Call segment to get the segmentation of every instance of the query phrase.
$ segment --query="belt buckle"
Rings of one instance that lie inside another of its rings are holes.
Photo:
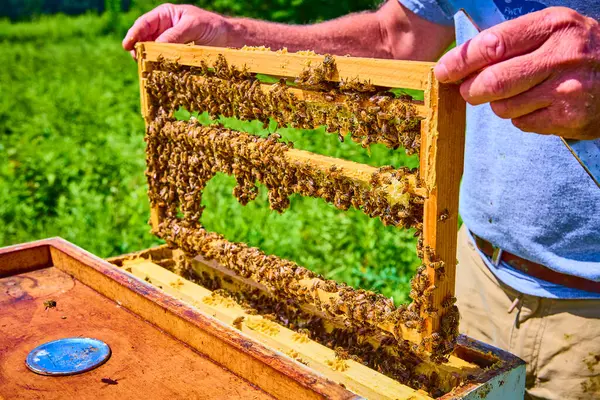
[[[493,251],[491,259],[492,264],[496,267],[498,267],[500,263],[502,257],[503,251],[501,248],[494,246],[493,247]]]

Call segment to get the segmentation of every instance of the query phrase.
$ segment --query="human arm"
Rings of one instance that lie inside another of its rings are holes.
[[[294,25],[280,24],[244,18],[228,18],[192,6],[165,4],[140,17],[131,28],[123,41],[123,48],[132,51],[136,42],[156,40],[160,42],[183,43],[194,42],[199,45],[232,47],[253,46],[265,46],[275,49],[286,47],[291,51],[311,49],[319,53],[327,53],[339,55],[349,54],[354,56],[434,61],[444,51],[454,38],[453,28],[432,23],[418,16],[399,4],[397,0],[389,0],[376,11],[351,14],[331,21],[309,25]]]
[[[474,105],[490,103],[493,110],[500,118],[511,119],[516,127],[524,131],[545,134],[553,134],[575,139],[600,139],[600,26],[598,21],[584,16],[571,9],[560,7],[552,7],[505,22],[482,32],[471,40],[445,54],[435,68],[436,77],[442,82],[463,81],[460,90],[465,100]]]

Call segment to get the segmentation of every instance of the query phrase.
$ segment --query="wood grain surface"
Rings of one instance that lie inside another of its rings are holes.
[[[90,287],[99,297],[106,296],[108,303],[128,310],[147,324],[157,327],[162,334],[180,341],[204,356],[277,398],[293,400],[301,399],[357,399],[356,395],[334,382],[286,356],[251,339],[234,328],[230,327],[165,293],[143,280],[138,279],[90,253],[59,238],[53,238],[25,244],[0,248],[0,263],[7,262],[2,268],[8,274],[13,270],[16,276],[22,268],[32,268],[14,261],[20,259],[38,262],[40,250],[48,254],[51,265],[74,278],[77,285]],[[29,320],[12,319],[21,314],[20,305],[28,303],[32,295],[21,289],[18,295],[7,297],[4,305],[0,302],[4,314],[0,314],[0,344],[4,352],[8,352],[12,347],[8,333],[13,328],[17,332],[28,327]],[[151,343],[150,350],[156,346],[166,349],[164,355],[167,370],[170,362],[179,363],[176,357],[170,356],[171,349],[168,343]],[[201,398],[239,398],[217,389]],[[116,324],[109,308],[100,325],[106,327]],[[53,331],[47,329],[39,335],[51,341]],[[85,311],[88,304],[85,298],[75,306]],[[123,331],[139,329],[128,323],[123,323]],[[49,287],[51,283],[35,281],[35,287]],[[177,392],[186,394],[178,385]],[[32,313],[28,310],[24,310],[24,316]],[[163,376],[153,370],[153,376]],[[187,364],[182,371],[192,368]],[[159,362],[151,359],[150,364]],[[151,390],[152,398],[156,392]],[[2,318],[7,318],[6,322],[2,322]],[[15,286],[14,282],[8,286]]]
[[[295,53],[280,53],[269,51],[256,51],[203,46],[191,46],[183,44],[173,44],[150,42],[138,43],[136,48],[137,54],[147,61],[155,62],[161,58],[168,61],[175,61],[182,65],[199,66],[204,62],[211,66],[219,55],[223,55],[231,65],[244,66],[251,72],[266,74],[275,76],[296,77],[309,65],[318,65],[323,62],[324,55],[311,55]],[[427,84],[429,71],[434,64],[430,62],[409,61],[339,56],[333,56],[336,62],[337,72],[332,78],[333,81],[360,79],[358,80],[368,80],[374,85],[385,87],[424,90]]]
[[[145,321],[54,267],[50,267],[0,279],[0,396],[9,399],[177,399],[272,399],[269,395]],[[92,337],[105,341],[112,348],[112,355],[107,363],[92,371],[75,376],[53,377],[37,375],[26,368],[25,359],[29,351],[46,341],[75,336]],[[57,307],[48,309],[43,305],[46,300],[56,300]],[[115,380],[117,384],[102,383],[103,377]]]
[[[445,277],[440,277],[433,268],[427,268],[430,284],[435,288],[432,293],[431,305],[437,312],[436,317],[423,313],[423,317],[427,320],[426,336],[439,330],[442,318],[446,311],[442,305],[446,299],[454,296],[455,290],[457,238],[459,211],[459,199],[460,183],[463,171],[466,121],[466,104],[461,97],[458,86],[451,84],[441,84],[436,80],[432,68],[428,86],[425,92],[425,103],[431,112],[422,125],[422,143],[420,161],[421,176],[429,193],[429,197],[425,200],[423,229],[424,245],[431,249],[436,258],[432,260],[426,250],[424,264],[434,261],[443,261],[445,265]]]

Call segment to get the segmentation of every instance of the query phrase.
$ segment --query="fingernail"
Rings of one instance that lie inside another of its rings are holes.
[[[434,68],[434,73],[438,81],[442,82],[444,83],[449,81],[449,73],[447,68],[443,62],[439,62]]]

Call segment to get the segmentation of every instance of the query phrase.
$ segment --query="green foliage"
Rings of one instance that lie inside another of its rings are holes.
[[[321,0],[249,0],[245,1],[227,0],[196,0],[192,1],[180,0],[169,1],[175,4],[193,4],[208,10],[227,15],[248,17],[278,22],[297,23],[305,23],[322,21],[335,18],[352,12],[368,10],[376,8],[381,2],[380,0],[349,0],[345,1]],[[145,12],[166,1],[154,0],[133,0],[132,8],[138,11]]]
[[[194,3],[201,7],[209,9],[228,15],[238,15],[267,20],[280,22],[303,23],[321,21],[330,19],[353,12],[375,8],[381,1],[369,0],[352,0],[344,1],[322,0],[251,0],[247,1],[223,0],[197,0]]]
[[[371,9],[377,6],[380,2],[376,0],[351,0],[340,2],[329,0],[251,0],[247,1],[225,0],[197,0],[193,1],[175,0],[170,3],[181,4],[194,4],[203,8],[228,15],[243,16],[280,22],[303,23],[326,20],[340,16],[351,12]],[[47,14],[63,13],[73,15],[89,12],[102,13],[106,11],[111,12],[127,11],[131,8],[138,13],[146,12],[166,1],[154,0],[0,0],[0,18],[6,17],[14,21],[19,20],[29,20]]]
[[[84,13],[88,11],[104,12],[104,0],[0,0],[0,17],[7,17],[12,20],[25,20],[45,14],[49,14],[62,13],[74,15]]]
[[[160,242],[150,234],[147,222],[149,211],[146,193],[143,126],[139,111],[139,97],[136,65],[120,47],[120,36],[107,29],[110,19],[106,16],[85,15],[74,18],[62,16],[42,18],[35,23],[10,24],[0,21],[0,53],[4,62],[0,74],[0,233],[0,246],[54,236],[61,236],[102,257],[148,248]],[[210,183],[202,200],[207,207],[202,220],[208,228],[224,234],[229,240],[244,241],[260,247],[267,252],[291,259],[318,272],[352,285],[377,290],[399,301],[406,300],[408,282],[417,263],[412,232],[387,227],[355,210],[342,212],[320,200],[293,196],[291,209],[281,215],[270,211],[264,190],[256,201],[243,208],[231,195],[234,179],[218,175]],[[327,134],[321,129],[313,131],[281,129],[284,139],[296,143],[294,147],[375,165],[415,165],[416,159],[406,157],[402,151],[391,151],[382,146],[373,146],[370,153],[348,140],[340,144],[336,135]],[[230,119],[222,120],[228,126],[264,136],[276,128],[272,125],[265,130],[259,122],[245,123]],[[124,14],[120,20],[124,26],[135,18],[135,14]],[[207,123],[207,116],[198,116]]]
[[[151,237],[145,224],[148,213],[143,175],[144,161],[142,136],[143,124],[139,117],[137,71],[129,55],[119,49],[117,40],[113,37],[91,37],[80,41],[76,35],[69,39],[65,32],[61,40],[44,40],[47,32],[58,32],[61,25],[69,32],[78,32],[91,18],[87,16],[72,21],[62,16],[58,24],[48,18],[48,26],[40,23],[36,27],[43,37],[19,43],[2,39],[0,50],[5,65],[0,71],[0,162],[0,243],[5,244],[58,235],[65,237],[101,255],[106,255],[135,250],[157,241]],[[26,24],[10,26],[2,24],[0,31],[14,33],[22,29],[26,31]]]
[[[107,15],[99,16],[92,14],[88,14],[74,18],[59,14],[55,16],[42,16],[34,23],[10,23],[6,21],[0,23],[0,42],[4,42],[8,46],[13,46],[17,47],[26,43],[36,44],[39,46],[45,46],[69,40],[73,42],[58,47],[61,49],[68,46],[77,46],[81,42],[88,42],[97,40],[98,37],[104,35],[109,29],[109,19]],[[11,53],[17,51],[13,49]]]

